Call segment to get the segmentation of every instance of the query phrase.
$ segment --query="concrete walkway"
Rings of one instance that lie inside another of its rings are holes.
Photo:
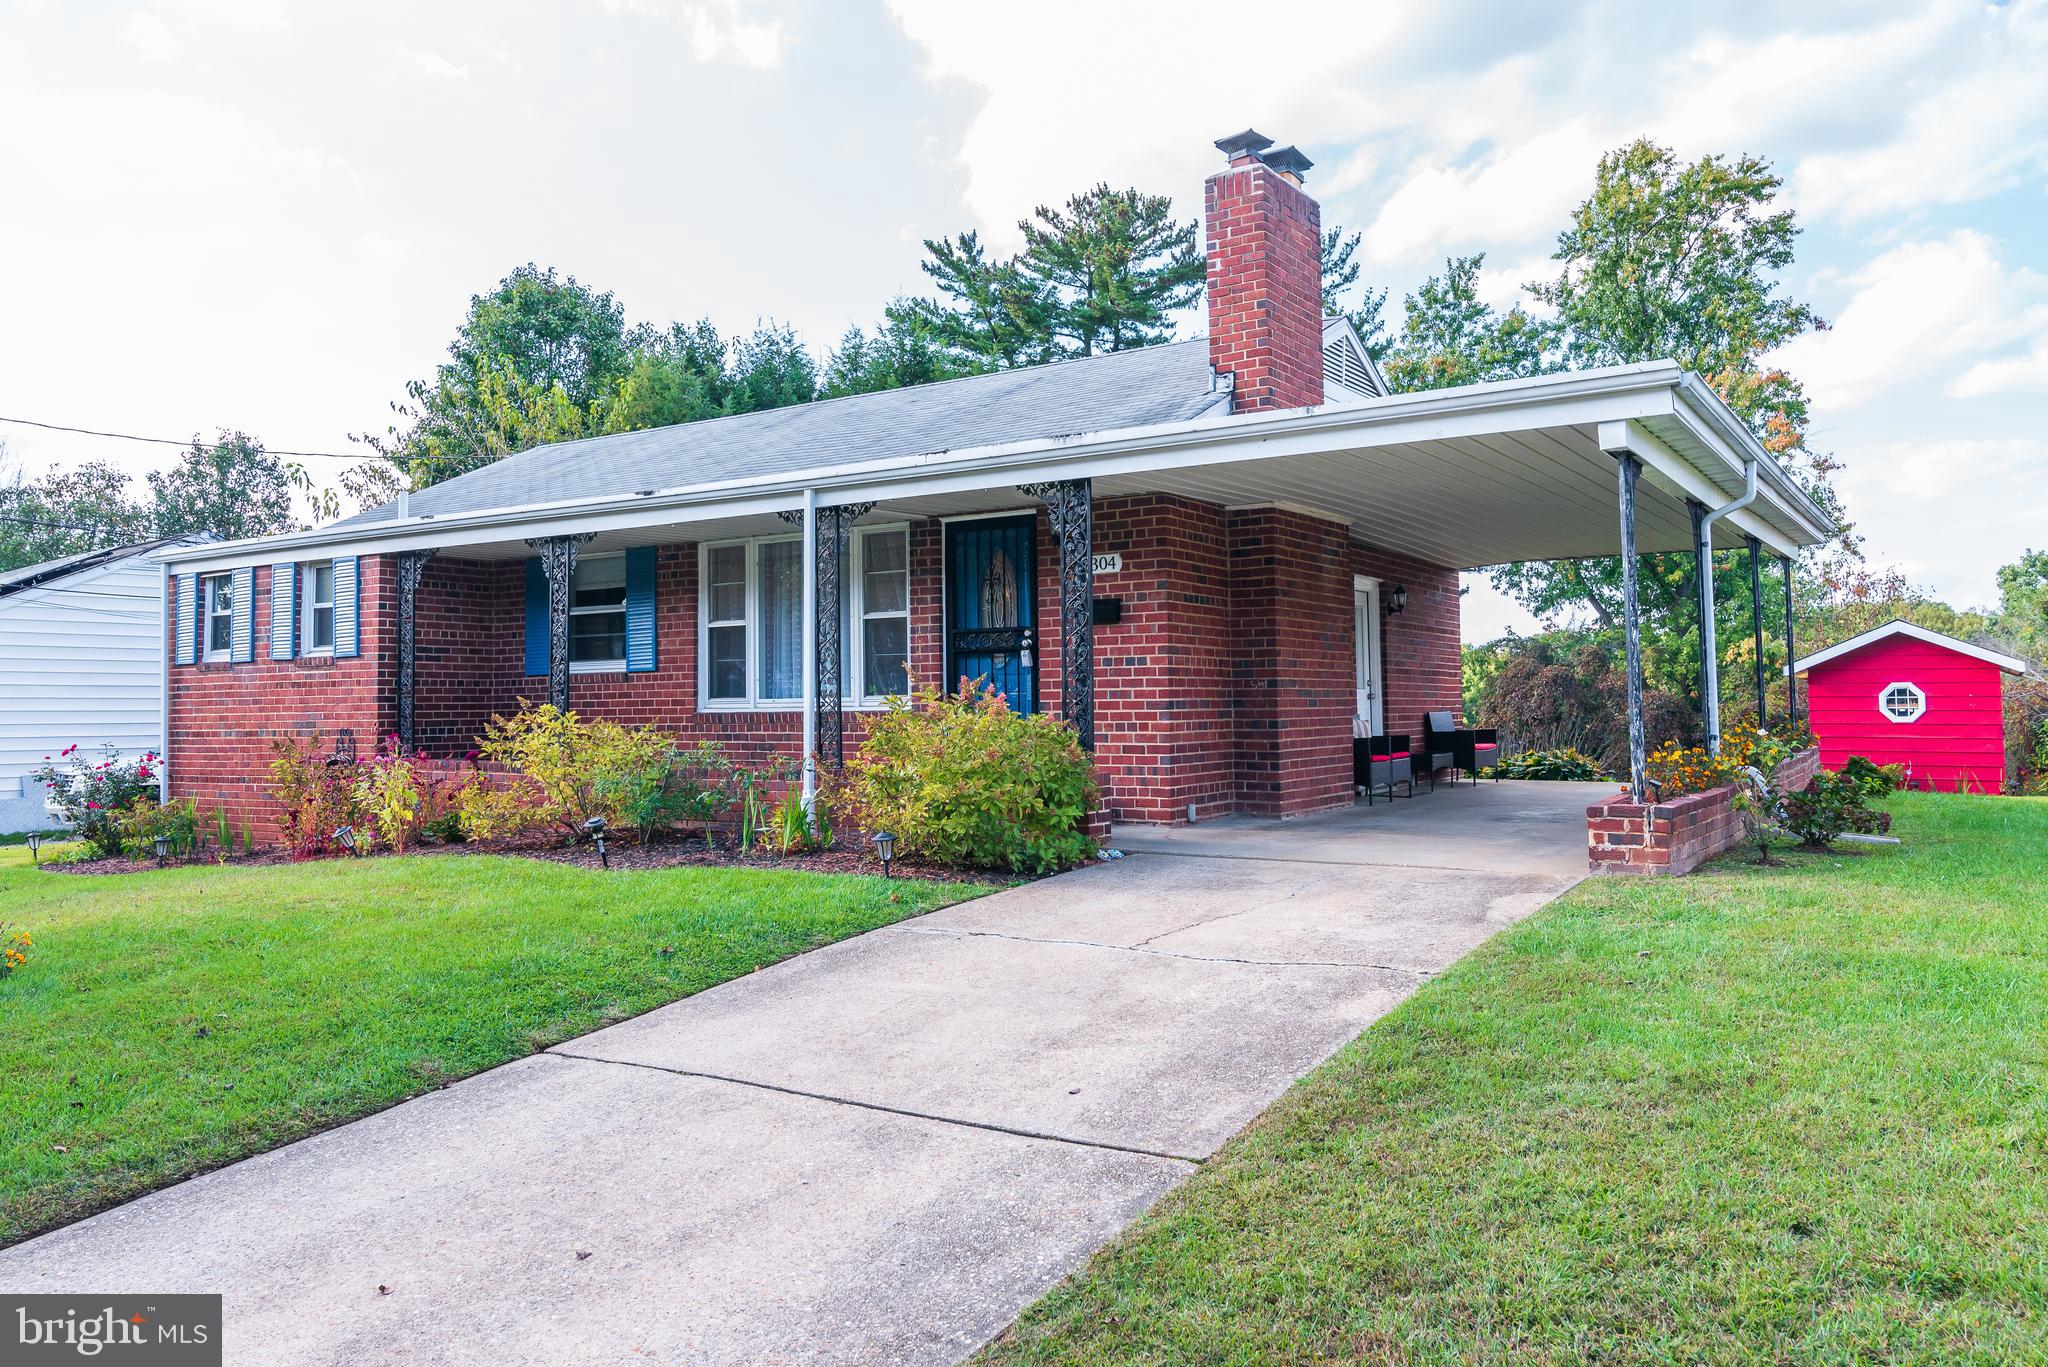
[[[817,951],[332,1131],[164,1191],[0,1253],[0,1291],[225,1292],[227,1360],[250,1363],[949,1363],[970,1352],[1198,1165],[1299,1077],[1479,941],[1568,887],[1583,868],[1583,792],[1504,783],[1266,829],[1251,821],[1117,837],[1142,853],[919,918]]]

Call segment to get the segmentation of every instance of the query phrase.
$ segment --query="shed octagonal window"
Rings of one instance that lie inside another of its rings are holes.
[[[1926,712],[1926,696],[1923,690],[1911,683],[1899,682],[1887,685],[1880,695],[1879,702],[1880,709],[1891,721],[1910,724]]]

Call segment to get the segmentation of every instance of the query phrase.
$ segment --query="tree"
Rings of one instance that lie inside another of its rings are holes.
[[[2038,551],[2028,548],[2016,562],[2001,566],[1997,572],[2001,601],[1995,624],[2000,636],[2016,650],[2039,664],[2048,664],[2048,550]]]
[[[870,335],[858,327],[849,328],[827,360],[819,395],[826,398],[884,390],[954,378],[987,369],[984,363],[960,357],[939,344],[922,325],[894,316],[902,300],[891,303],[892,314]]]
[[[456,382],[493,364],[506,367],[543,393],[559,386],[570,402],[587,410],[629,369],[641,337],[628,333],[623,308],[609,291],[598,293],[570,276],[563,280],[552,267],[544,271],[530,263],[514,269],[490,293],[472,297],[467,317],[449,348],[450,362],[443,370]]]
[[[1064,354],[1083,356],[1155,344],[1172,339],[1171,314],[1196,302],[1207,266],[1197,246],[1197,225],[1174,220],[1170,198],[1129,189],[1112,191],[1106,183],[1071,197],[1062,209],[1038,205],[1032,219],[1019,223],[1026,243],[1018,265],[1050,298],[1050,330]]]
[[[1343,314],[1350,321],[1370,355],[1377,361],[1385,356],[1390,345],[1383,313],[1388,294],[1387,289],[1363,289],[1357,308],[1345,308],[1344,295],[1360,280],[1361,266],[1353,259],[1363,236],[1358,232],[1345,233],[1342,228],[1333,227],[1324,231],[1321,238],[1322,305],[1325,314]]]
[[[732,342],[729,379],[721,407],[725,414],[739,414],[809,402],[817,396],[818,380],[816,363],[790,327],[769,322],[759,325],[751,336]]]
[[[0,447],[0,569],[10,569],[151,537],[150,510],[132,496],[132,481],[126,472],[104,462],[90,462],[69,471],[50,470],[42,479],[30,481],[6,460],[4,447]]]
[[[1444,273],[1426,278],[1416,292],[1405,297],[1403,332],[1387,351],[1384,366],[1390,385],[1397,391],[1425,390],[1528,376],[1559,368],[1555,329],[1516,306],[1503,313],[1478,298],[1478,277],[1485,258],[1481,255],[1446,259]]]
[[[241,432],[220,431],[211,445],[194,436],[190,447],[170,470],[149,472],[147,481],[152,497],[151,518],[155,535],[207,534],[227,541],[270,535],[294,529],[292,475],[285,463],[268,453],[259,441]]]
[[[1035,363],[1051,357],[1050,300],[1014,261],[991,261],[976,232],[966,231],[954,238],[925,239],[928,258],[920,266],[936,285],[940,299],[902,298],[888,306],[888,324],[913,330],[934,340],[956,363],[992,369]]]

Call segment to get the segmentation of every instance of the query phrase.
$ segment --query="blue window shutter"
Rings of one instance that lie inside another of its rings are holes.
[[[529,557],[525,567],[525,630],[524,673],[529,676],[548,675],[550,662],[550,641],[546,577],[539,557]]]
[[[175,661],[180,665],[192,665],[197,662],[199,619],[198,599],[200,579],[195,573],[178,576],[177,585]]]
[[[233,571],[234,609],[232,619],[230,658],[232,662],[241,663],[253,662],[254,656],[255,585],[255,567],[245,566]]]
[[[628,672],[650,672],[657,668],[655,581],[656,551],[652,546],[628,549],[625,555],[626,573],[626,665]]]
[[[336,657],[355,657],[360,655],[359,584],[359,563],[357,557],[336,557],[334,564],[335,626],[335,642],[334,653]]]
[[[287,660],[294,658],[297,636],[297,593],[296,564],[289,562],[273,564],[271,571],[270,659]]]

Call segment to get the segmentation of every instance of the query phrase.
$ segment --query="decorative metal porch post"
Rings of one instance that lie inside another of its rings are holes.
[[[1792,558],[1788,556],[1782,559],[1782,564],[1785,604],[1784,635],[1787,655],[1788,709],[1788,723],[1796,724],[1800,717],[1795,667],[1794,630],[1793,565]]]
[[[569,707],[571,584],[580,546],[593,538],[591,534],[528,539],[527,545],[538,552],[548,589],[550,659],[549,664],[549,703],[564,711]]]
[[[1760,545],[1756,536],[1747,537],[1752,599],[1752,609],[1755,653],[1754,672],[1757,725],[1760,730],[1766,723],[1767,682],[1765,656],[1765,626],[1761,600]]]
[[[1643,708],[1644,680],[1643,674],[1636,538],[1637,485],[1642,467],[1640,461],[1627,451],[1610,452],[1617,462],[1618,472],[1623,608],[1627,678],[1628,741],[1632,800],[1639,803],[1646,797],[1646,749]]]
[[[1707,747],[1712,752],[1718,752],[1716,699],[1709,698],[1709,691],[1717,686],[1715,663],[1709,656],[1709,623],[1714,611],[1714,567],[1711,531],[1706,521],[1707,507],[1694,500],[1688,500],[1687,505],[1691,520],[1698,620],[1698,660],[1701,724]]]
[[[1059,547],[1061,586],[1062,711],[1077,732],[1082,748],[1091,754],[1095,746],[1092,630],[1093,618],[1092,480],[1082,478],[1020,486],[1021,491],[1046,502]]]
[[[400,552],[395,558],[398,590],[398,637],[397,730],[400,750],[410,754],[416,747],[415,729],[416,641],[416,598],[426,565],[434,553],[431,549]]]

